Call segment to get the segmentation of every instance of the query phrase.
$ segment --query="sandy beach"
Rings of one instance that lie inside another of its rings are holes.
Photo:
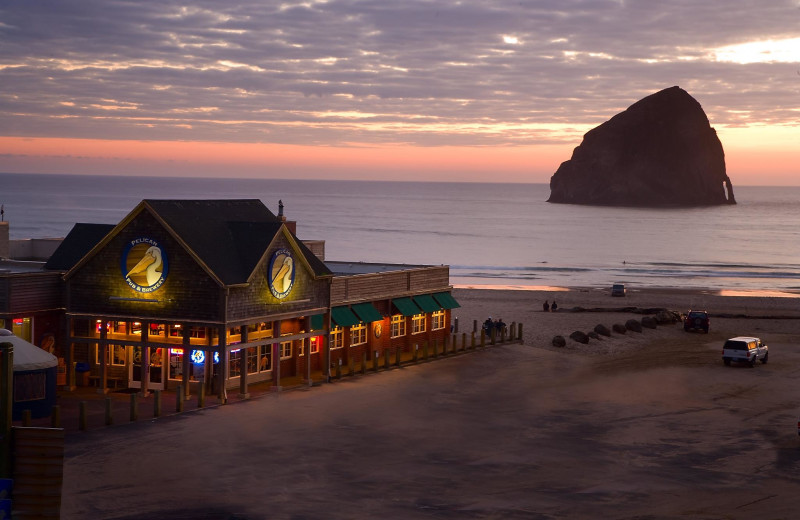
[[[708,311],[712,317],[708,338],[720,339],[737,335],[796,335],[800,339],[800,328],[795,318],[800,319],[800,294],[762,292],[748,295],[724,295],[717,291],[701,289],[628,289],[625,297],[611,297],[609,288],[554,288],[537,290],[456,288],[453,293],[463,307],[453,310],[453,316],[459,318],[460,332],[470,332],[473,328],[473,320],[478,320],[478,327],[487,317],[500,318],[508,324],[515,322],[524,324],[524,340],[527,345],[543,348],[552,348],[552,338],[558,334],[567,338],[567,349],[593,353],[638,347],[666,331],[650,331],[644,336],[635,334],[615,335],[611,342],[595,341],[585,346],[568,339],[569,334],[576,331],[590,332],[599,323],[611,328],[614,323],[624,323],[629,319],[641,319],[643,313],[619,310],[626,308],[645,310],[662,308],[684,314],[691,309]],[[543,312],[542,305],[546,300],[550,304],[556,301],[559,307],[557,312]],[[681,331],[679,327],[669,327],[668,332]]]
[[[462,333],[489,316],[524,324],[524,344],[508,344],[298,391],[284,392],[199,412],[72,435],[68,440],[62,518],[191,519],[323,518],[328,519],[415,518],[592,519],[792,519],[800,507],[800,448],[797,432],[800,354],[800,299],[771,296],[725,296],[703,291],[631,290],[625,298],[613,298],[604,290],[537,291],[456,289],[453,294],[463,306],[455,311]],[[614,335],[583,345],[568,339],[565,348],[552,347],[552,337],[643,317],[627,308],[707,309],[712,315],[710,333],[686,333],[679,324]],[[770,363],[754,367],[724,367],[720,357],[721,341],[735,335],[760,335],[770,347]],[[558,312],[542,313],[542,302],[557,300]]]

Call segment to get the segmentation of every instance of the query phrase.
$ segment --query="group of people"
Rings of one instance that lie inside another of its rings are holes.
[[[487,336],[491,336],[493,330],[497,336],[501,336],[506,330],[506,325],[501,318],[493,321],[490,315],[483,324],[483,329]]]
[[[545,312],[556,311],[558,307],[556,302],[557,301],[553,300],[552,304],[549,304],[547,300],[546,300],[543,305],[543,311]]]

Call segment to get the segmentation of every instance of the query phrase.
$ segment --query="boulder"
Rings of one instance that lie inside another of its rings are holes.
[[[594,327],[594,332],[600,335],[606,336],[609,337],[611,336],[611,330],[603,324],[599,324]]]
[[[664,310],[656,313],[655,318],[656,322],[661,325],[668,324],[673,324],[677,322],[682,321],[679,314],[674,311]]]
[[[625,324],[625,328],[632,331],[640,333],[642,332],[642,323],[637,320],[633,319],[629,319]]]
[[[735,204],[732,185],[726,171],[723,147],[701,106],[692,96],[677,85],[663,90],[642,99],[604,123],[586,133],[582,142],[573,152],[571,159],[562,163],[550,180],[551,194],[547,202],[594,205],[654,207],[675,206],[697,206]]]
[[[612,325],[612,330],[617,333],[621,334],[625,334],[627,332],[626,325],[617,323]]]
[[[641,320],[641,326],[647,328],[652,329],[656,329],[657,327],[657,322],[655,318],[651,316],[644,316]]]
[[[565,346],[566,345],[566,341],[564,337],[559,335],[554,337],[552,341],[552,345],[555,347],[559,347],[560,348]]]
[[[584,344],[588,344],[589,343],[589,339],[588,335],[581,331],[573,331],[575,332],[571,333],[569,337],[573,340],[580,343]]]

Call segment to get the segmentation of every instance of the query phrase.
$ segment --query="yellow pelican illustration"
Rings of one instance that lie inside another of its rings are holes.
[[[162,258],[162,252],[157,246],[152,246],[147,249],[145,253],[138,263],[127,273],[126,278],[143,272],[146,274],[147,286],[152,286],[158,281],[161,276]]]
[[[278,293],[282,293],[286,292],[292,283],[293,265],[292,257],[284,257],[283,263],[280,269],[273,279],[273,286]]]

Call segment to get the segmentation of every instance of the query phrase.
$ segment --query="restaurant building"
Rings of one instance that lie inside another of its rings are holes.
[[[451,310],[459,305],[451,296],[448,266],[324,262],[324,242],[298,240],[295,223],[284,218],[282,203],[276,216],[259,200],[143,200],[117,225],[77,224],[39,270],[0,273],[0,295],[5,283],[7,298],[0,300],[0,319],[13,323],[29,319],[30,341],[52,336],[48,348],[60,358],[62,385],[68,389],[80,385],[95,385],[101,393],[117,389],[153,390],[183,388],[187,395],[201,389],[224,398],[231,390],[247,397],[250,384],[269,382],[277,389],[290,380],[308,383],[327,381],[335,368],[378,358],[408,356],[424,345],[445,342],[450,332]],[[33,306],[20,308],[21,288],[37,282],[40,288],[27,290]]]

